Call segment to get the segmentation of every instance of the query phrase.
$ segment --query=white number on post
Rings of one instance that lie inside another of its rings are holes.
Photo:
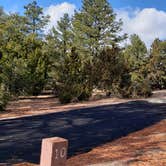
[[[60,156],[60,158],[64,158],[66,155],[66,153],[67,151],[65,147],[59,150],[60,149],[57,149],[55,151],[55,159],[58,159]]]
[[[62,148],[60,152],[60,157],[63,158],[66,156],[66,148]]]

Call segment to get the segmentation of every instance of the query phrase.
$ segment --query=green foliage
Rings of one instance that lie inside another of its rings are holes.
[[[57,90],[56,86],[58,79],[62,77],[61,69],[62,71],[63,65],[65,68],[65,64],[67,56],[70,54],[72,46],[71,45],[72,41],[71,22],[71,21],[68,14],[64,14],[64,16],[59,20],[57,24],[57,28],[53,27],[48,35],[47,35],[46,39],[46,43],[44,48],[46,53],[49,57],[48,70],[49,68],[48,74],[49,80],[49,84],[48,86],[52,85],[52,88]]]
[[[25,59],[25,60],[27,64],[27,68],[26,70],[27,74],[25,78],[28,88],[26,90],[27,93],[33,95],[38,95],[42,90],[47,81],[47,74],[49,59],[48,57],[43,50],[43,47],[44,43],[34,35],[33,34],[29,36],[28,36],[26,40],[26,44],[25,48],[28,49],[27,52],[27,56]],[[29,44],[30,43],[32,44]]]
[[[140,70],[140,68],[146,64],[147,60],[147,49],[143,41],[142,42],[138,35],[134,34],[135,35],[132,35],[130,39],[131,43],[131,44],[127,46],[124,53],[125,59],[126,62],[125,62],[130,69],[130,71],[135,71]]]
[[[81,60],[75,49],[76,48],[72,48],[71,53],[66,56],[63,63],[61,64],[59,68],[58,81],[60,84],[60,86],[58,86],[59,92],[59,94],[61,102],[68,102],[75,98],[75,99],[82,100],[87,99],[91,94],[91,87],[88,86],[87,81],[86,75],[84,73],[84,69],[81,63]]]
[[[37,32],[42,28],[44,24],[40,25],[40,28],[36,29],[34,33],[26,33],[31,31],[31,27],[27,27],[27,17],[21,16],[17,14],[11,14],[6,17],[6,23],[0,24],[1,28],[0,35],[1,36],[0,41],[0,49],[3,55],[1,62],[2,69],[1,74],[2,82],[12,95],[35,95],[39,94],[42,90],[44,86],[47,81],[47,71],[48,57],[43,48],[44,48],[45,42],[39,38]],[[40,22],[44,21],[39,19],[38,17],[38,21]],[[40,8],[40,12],[42,12],[42,8]],[[26,9],[30,11],[30,8]],[[38,10],[37,6],[35,9]],[[37,16],[40,17],[40,14]]]
[[[5,89],[2,83],[0,86],[0,112],[5,110],[5,108],[9,100],[10,96],[9,94]]]
[[[144,78],[142,74],[136,73],[133,72],[131,75],[131,84],[128,90],[129,92],[130,97],[129,95],[129,97],[135,98],[142,97],[149,97],[151,94],[151,88],[149,82],[149,80],[145,78]]]
[[[53,30],[53,34],[57,41],[57,45],[59,49],[61,56],[65,56],[71,49],[72,43],[72,38],[71,25],[71,21],[68,14],[64,14],[64,15],[57,24],[57,31],[54,27]]]
[[[151,47],[151,52],[149,60],[148,69],[149,74],[148,76],[151,81],[152,90],[153,89],[165,89],[166,87],[166,41],[160,41],[159,39],[155,39]]]
[[[95,56],[99,55],[100,51],[106,46],[119,42],[122,40],[124,36],[119,36],[118,33],[120,32],[122,23],[120,19],[120,21],[116,21],[116,16],[113,11],[112,7],[110,5],[107,0],[93,0],[95,1],[87,0],[83,0],[83,5],[81,11],[76,13],[73,20],[74,43],[74,44],[80,52],[86,58],[90,59]]]
[[[104,67],[102,71],[97,71],[102,68],[98,66],[100,65],[105,66],[102,61],[101,52],[109,46],[118,45],[125,37],[125,35],[119,36],[119,32],[121,31],[122,20],[117,21],[115,13],[114,13],[112,8],[108,2],[109,1],[103,0],[93,0],[95,1],[88,0],[84,0],[83,3],[82,9],[78,12],[76,12],[73,18],[72,25],[72,31],[74,36],[73,40],[73,44],[77,51],[81,59],[83,68],[84,68],[84,77],[86,77],[86,84],[88,85],[89,89],[93,89],[94,85],[95,86],[103,86],[101,84],[105,84],[103,87],[108,89],[108,85],[109,87],[111,86],[111,82],[106,81],[103,79],[107,80],[103,77],[112,77],[109,75],[112,71],[108,71],[109,66],[106,64],[107,71],[104,72]],[[101,78],[103,80],[98,80]],[[108,83],[104,83],[102,82],[106,82]],[[112,62],[107,62],[110,63]]]
[[[29,95],[39,95],[45,87],[55,91],[62,103],[67,103],[72,101],[87,100],[91,96],[93,89],[100,89],[108,94],[129,98],[148,97],[151,93],[151,89],[162,89],[166,88],[166,41],[155,40],[151,47],[150,56],[144,42],[135,34],[131,36],[130,43],[126,47],[122,48],[121,43],[126,37],[126,35],[120,35],[122,23],[122,21],[116,19],[116,15],[111,6],[107,0],[83,0],[83,4],[81,10],[75,13],[71,19],[67,13],[57,22],[57,26],[52,28],[46,36],[43,31],[47,25],[49,20],[49,16],[45,16],[41,7],[34,1],[25,6],[24,16],[17,14],[6,14],[0,7],[0,97],[0,110],[4,109],[7,102],[10,96]]]
[[[112,88],[112,85],[117,83],[118,82],[123,70],[123,59],[122,55],[121,50],[118,46],[112,46],[112,48],[108,47],[102,51],[98,57],[96,58],[95,59],[94,68],[95,82],[97,83],[97,87],[101,89],[104,89],[109,92]]]
[[[40,34],[45,26],[46,26],[49,21],[49,16],[45,16],[43,12],[43,8],[42,8],[39,6],[38,6],[36,1],[32,1],[34,2],[30,3],[26,6],[24,6],[26,19],[27,32],[30,33],[36,34]]]
[[[118,82],[112,84],[112,91],[111,91],[113,95],[124,98],[132,98],[149,97],[152,93],[151,87],[150,85],[150,81],[146,78],[144,78],[142,74],[136,73],[126,74],[128,73],[123,73],[121,76],[121,80],[120,78]]]
[[[147,76],[147,70],[146,65],[148,62],[147,49],[144,43],[139,37],[140,36],[133,34],[130,39],[131,40],[131,44],[126,47],[124,53],[124,63],[123,72],[119,86],[120,86],[120,93],[122,97],[138,98],[139,97],[147,97],[151,94],[151,90],[150,81]]]

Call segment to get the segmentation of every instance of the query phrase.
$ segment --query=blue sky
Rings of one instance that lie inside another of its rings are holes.
[[[122,18],[123,22],[122,33],[127,33],[128,35],[135,34],[133,33],[138,34],[149,48],[151,44],[155,38],[160,38],[158,39],[166,40],[166,29],[165,31],[166,23],[166,0],[109,0],[110,3],[114,9],[114,10],[117,14],[117,19]],[[69,15],[73,15],[74,11],[74,10],[82,8],[81,7],[81,1],[83,0],[37,0],[38,4],[44,8],[45,15],[46,14],[47,14],[51,16],[50,18],[50,22],[47,28],[48,31],[52,26],[56,27],[58,19],[59,21],[60,17],[62,17],[64,13],[69,13]],[[0,6],[4,7],[5,11],[10,12],[17,12],[23,14],[23,10],[24,10],[23,6],[33,1],[31,0],[0,0]]]
[[[145,8],[155,8],[159,10],[163,10],[166,11],[166,1],[164,0],[109,0],[109,1],[113,7],[114,8],[127,8],[125,7],[138,8],[142,9]],[[0,6],[3,6],[6,11],[17,11],[22,13],[23,9],[24,8],[22,7],[32,1],[30,0],[0,0]],[[58,4],[64,2],[64,0],[37,0],[40,5],[44,7],[47,7],[51,5],[52,4]],[[65,2],[67,2],[75,4],[78,7],[76,8],[80,8],[81,4],[81,0],[65,0]]]

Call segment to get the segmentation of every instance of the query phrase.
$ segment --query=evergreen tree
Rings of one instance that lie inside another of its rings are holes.
[[[96,78],[94,78],[95,74],[94,71],[96,67],[94,65],[96,62],[98,57],[103,49],[109,46],[112,47],[112,45],[118,45],[125,37],[124,35],[120,37],[119,33],[121,30],[122,21],[121,20],[117,21],[115,13],[114,13],[112,8],[107,0],[84,0],[83,3],[82,9],[78,12],[76,12],[72,22],[73,28],[74,37],[74,41],[73,43],[82,59],[82,62],[84,66],[86,73],[85,71],[85,76],[88,80],[89,88],[90,90],[93,86]]]
[[[155,39],[153,43],[152,44],[151,49],[150,58],[148,66],[149,75],[148,76],[151,82],[151,85],[153,89],[162,89],[166,88],[166,42],[164,41],[160,41],[159,39]]]
[[[25,9],[25,15],[27,19],[26,22],[28,33],[39,34],[41,35],[41,33],[43,29],[47,24],[49,20],[49,16],[45,16],[43,12],[43,8],[42,8],[39,6],[38,6],[36,1],[32,1],[34,2],[30,3],[24,7]]]
[[[69,57],[71,54],[72,44],[72,40],[71,23],[71,19],[70,19],[68,14],[64,14],[64,16],[60,18],[60,19],[57,24],[57,28],[53,27],[50,32],[47,36],[46,39],[47,43],[45,48],[50,60],[50,69],[51,69],[49,73],[50,81],[51,84],[56,87],[56,83],[59,76],[59,70],[65,62],[67,57]],[[60,71],[61,73],[61,68]]]
[[[6,91],[9,91],[13,93],[16,93],[17,89],[16,86],[18,85],[17,82],[18,81],[17,79],[22,76],[19,76],[16,72],[16,70],[18,70],[20,74],[21,71],[17,69],[19,68],[20,70],[20,64],[18,64],[18,59],[21,59],[22,55],[22,48],[21,46],[24,40],[25,35],[24,35],[23,31],[24,27],[24,23],[23,22],[24,18],[16,14],[11,14],[13,15],[8,16],[3,24],[0,35],[1,36],[0,45],[0,49],[2,53],[3,56],[1,60],[2,70],[1,76],[3,84],[4,84]],[[23,70],[22,73],[24,72]]]
[[[147,49],[144,43],[139,37],[139,36],[135,34],[131,36],[130,41],[131,39],[131,44],[126,47],[124,54],[125,72],[122,76],[123,79],[127,81],[122,83],[121,82],[122,89],[125,89],[122,92],[123,96],[127,97],[131,97],[136,98],[142,96],[146,97],[150,95],[151,94],[151,90],[149,82],[149,80],[147,77],[147,70],[146,65],[148,61],[147,50]]]
[[[27,72],[26,75],[25,80],[26,78],[26,93],[30,95],[38,95],[43,89],[46,83],[47,83],[49,62],[49,58],[47,54],[44,50],[44,46],[45,44],[42,40],[38,39],[35,34],[30,34],[32,35],[29,35],[25,38],[24,43],[25,52],[27,53],[25,58],[27,70],[25,71]]]
[[[53,50],[56,50],[54,57],[56,58],[52,69],[54,69],[52,72],[52,76],[55,76],[56,78],[55,84],[56,92],[58,92],[61,102],[68,102],[72,100],[74,98],[80,100],[87,98],[88,95],[89,97],[89,93],[86,87],[84,73],[81,59],[76,48],[74,47],[73,42],[73,37],[71,21],[68,15],[69,14],[64,14],[64,16],[58,21],[57,28],[53,28],[51,34],[50,33],[48,42],[53,44]]]
[[[118,35],[118,32],[120,32],[122,23],[120,19],[120,21],[116,21],[116,16],[113,11],[112,7],[110,5],[107,0],[84,0],[83,3],[82,9],[81,11],[76,13],[73,20],[73,30],[75,37],[75,44],[77,48],[81,51],[84,56],[95,56],[99,55],[101,50],[105,47],[117,43],[121,41],[123,37]]]
[[[1,74],[3,82],[7,90],[10,91],[14,95],[29,94],[27,95],[37,94],[41,92],[47,79],[47,66],[48,58],[43,49],[44,44],[45,42],[40,38],[34,32],[27,34],[27,27],[26,22],[27,18],[23,16],[19,16],[18,14],[11,14],[6,20],[3,25],[0,34],[1,38],[0,39],[0,49],[3,55],[2,64],[2,72]]]
[[[72,38],[71,25],[71,21],[68,14],[64,14],[64,15],[57,24],[57,31],[54,27],[53,31],[54,37],[58,38],[57,39],[60,51],[60,54],[64,56],[71,50],[72,42]]]
[[[138,35],[134,34],[135,35],[131,35],[130,42],[131,40],[131,44],[127,46],[125,50],[125,55],[124,53],[125,57],[126,63],[131,70],[132,71],[136,71],[140,69],[143,65],[145,65],[147,58],[147,49],[145,43],[140,39]]]
[[[123,59],[122,55],[121,50],[118,46],[113,46],[112,48],[108,47],[104,49],[98,57],[94,65],[95,69],[95,76],[97,80],[95,81],[97,84],[99,88],[103,89],[107,92],[110,93],[111,91],[115,93],[115,87],[119,80],[123,71]]]
[[[59,82],[59,87],[58,85],[59,92],[58,94],[60,98],[61,102],[65,103],[69,102],[73,99],[80,100],[84,100],[88,98],[91,94],[91,93],[87,87],[87,84],[82,65],[81,59],[76,51],[77,50],[73,47],[70,54],[64,58],[64,63],[61,64],[59,68],[59,76],[57,81]]]
[[[43,36],[42,31],[43,29],[47,24],[49,20],[49,17],[44,15],[43,13],[43,9],[39,6],[38,6],[36,1],[34,1],[23,8],[25,8],[25,14],[27,31],[28,33],[24,39],[24,44],[23,51],[25,52],[26,56],[25,58],[27,62],[27,72],[28,70],[27,79],[28,83],[32,86],[27,89],[29,89],[28,94],[35,94],[35,95],[39,94],[44,87],[45,83],[47,82],[48,72],[48,68],[49,58],[44,48],[45,44],[44,40],[41,38],[39,38],[39,36]]]

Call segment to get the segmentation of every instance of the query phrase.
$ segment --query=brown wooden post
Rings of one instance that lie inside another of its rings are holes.
[[[67,154],[68,144],[68,140],[62,138],[56,137],[52,138],[50,138],[44,139],[42,140],[41,157],[40,162],[40,166],[66,166]]]

